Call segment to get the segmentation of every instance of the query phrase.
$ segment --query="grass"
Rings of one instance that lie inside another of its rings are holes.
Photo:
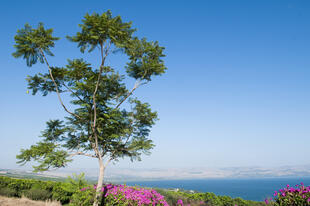
[[[20,198],[11,198],[0,196],[0,205],[3,206],[60,206],[62,205],[58,202],[54,201],[34,201],[24,197]]]

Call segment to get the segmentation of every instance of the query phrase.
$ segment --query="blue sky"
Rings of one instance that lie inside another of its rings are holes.
[[[143,157],[142,162],[132,163],[127,159],[118,163],[113,167],[154,168],[168,168],[260,166],[264,167],[309,164],[310,126],[310,22],[310,1],[263,0],[257,1],[218,0],[214,1],[116,1],[16,1],[2,2],[0,16],[2,20],[0,38],[1,51],[0,60],[1,69],[0,82],[1,103],[0,112],[0,168],[17,168],[15,156],[21,148],[26,148],[39,140],[38,136],[45,127],[45,122],[50,119],[62,118],[65,114],[54,95],[46,97],[26,95],[26,76],[47,69],[42,65],[37,65],[29,69],[21,58],[17,60],[12,57],[15,32],[26,23],[36,26],[38,22],[44,22],[46,27],[53,28],[56,36],[63,37],[57,43],[54,50],[55,57],[49,59],[51,64],[60,66],[65,64],[68,58],[84,58],[96,64],[99,59],[94,55],[81,55],[75,45],[63,38],[78,31],[78,25],[86,12],[103,12],[110,9],[114,15],[121,15],[125,21],[132,21],[139,37],[146,37],[150,40],[157,40],[165,48],[167,72],[136,92],[136,96],[150,103],[153,109],[158,111],[160,120],[152,130],[151,136],[156,145],[151,156]],[[72,167],[97,167],[97,162],[86,159],[73,163]],[[124,65],[123,59],[117,56],[109,59],[109,63],[120,68]],[[132,82],[128,81],[129,87]]]

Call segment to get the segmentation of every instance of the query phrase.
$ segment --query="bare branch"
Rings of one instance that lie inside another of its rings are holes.
[[[50,66],[42,49],[40,49],[40,51],[45,61],[46,65],[47,65],[49,70],[49,74],[54,84],[58,98],[65,111],[74,116],[80,119],[81,118],[77,115],[69,111],[64,104],[61,98],[57,83],[56,83],[54,78],[52,74],[52,71]]]
[[[140,79],[136,81],[134,86],[132,90],[128,93],[126,97],[122,100],[121,101],[115,108],[115,109],[119,108],[122,103],[125,102],[128,97],[132,95],[135,90],[140,86],[145,84],[149,81],[143,82],[141,82],[145,76],[147,72],[147,70],[145,70],[144,74]]]
[[[106,57],[108,56],[108,52],[110,48],[111,44],[111,42],[110,41],[107,47],[106,45],[104,50],[102,42],[101,44],[101,53],[102,61],[100,67],[98,76],[96,85],[93,95],[94,114],[93,128],[97,127],[96,126],[96,117],[97,119],[96,110],[96,101],[95,97],[100,83],[101,73],[102,75],[103,68],[105,61]],[[105,53],[104,51],[105,49]]]
[[[68,154],[72,157],[78,155],[89,156],[87,157],[97,158],[97,156],[85,153],[81,152],[75,152],[77,153]]]
[[[106,168],[109,163],[112,159],[111,157],[110,159],[108,159],[104,165],[104,168]]]
[[[134,86],[130,92],[129,92],[125,98],[121,100],[121,101],[115,108],[115,109],[119,108],[122,103],[125,102],[126,99],[130,96],[131,96],[134,91],[141,85],[140,82],[141,81],[136,81]]]
[[[81,97],[72,90],[65,84],[63,83],[62,85],[70,92],[74,95],[81,101],[85,103],[87,103],[87,102],[80,98]]]
[[[109,51],[111,44],[111,40],[108,44],[107,46],[107,43],[104,50],[103,45],[102,41],[100,44],[101,51],[101,55],[102,59],[100,67],[97,81],[95,89],[93,95],[93,101],[94,113],[94,117],[92,129],[95,141],[95,147],[93,147],[95,151],[97,156],[101,158],[100,149],[99,151],[98,144],[98,138],[96,132],[96,120],[97,120],[96,95],[100,82],[101,75],[103,71],[104,64]]]

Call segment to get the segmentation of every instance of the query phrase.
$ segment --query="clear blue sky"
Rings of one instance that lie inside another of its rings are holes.
[[[17,30],[27,23],[35,26],[39,22],[44,22],[46,26],[53,28],[56,36],[62,37],[54,49],[55,57],[49,59],[52,64],[60,66],[65,64],[67,58],[79,58],[81,55],[75,45],[63,38],[78,31],[78,25],[86,12],[103,12],[110,8],[114,15],[121,15],[125,21],[133,21],[133,25],[138,29],[137,35],[152,40],[158,40],[166,49],[166,56],[167,73],[137,91],[136,95],[151,104],[153,109],[158,111],[160,120],[152,130],[151,136],[157,146],[150,157],[143,157],[142,162],[132,163],[127,159],[116,166],[123,167],[152,168],[188,167],[275,166],[309,164],[310,124],[310,1],[263,0],[249,1],[228,0],[198,1],[108,1],[104,0],[96,1],[2,1],[0,14],[1,22],[0,43],[1,47],[0,64],[1,68],[0,83],[1,102],[0,113],[0,168],[17,168],[15,156],[21,148],[26,148],[37,141],[41,130],[45,129],[45,122],[50,119],[61,118],[65,114],[58,102],[56,96],[43,97],[26,94],[26,75],[47,69],[41,64],[27,69],[24,60],[12,58],[14,39]],[[72,165],[76,167],[97,167],[97,163],[85,159]],[[98,57],[87,55],[83,57],[95,63]],[[119,67],[123,64],[116,58],[109,60]]]

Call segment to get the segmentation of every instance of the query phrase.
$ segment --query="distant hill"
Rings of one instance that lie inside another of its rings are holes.
[[[125,182],[132,181],[155,180],[171,180],[194,179],[224,178],[274,178],[279,177],[283,178],[294,177],[310,177],[310,165],[297,165],[293,166],[287,166],[270,168],[264,167],[235,167],[213,168],[204,167],[198,168],[170,168],[166,169],[156,168],[120,168],[108,167],[105,173],[105,180],[109,182]],[[32,178],[44,180],[49,180],[62,181],[68,177],[75,173],[78,174],[84,172],[87,180],[94,183],[96,182],[98,175],[98,168],[83,168],[69,169],[65,168],[59,170],[49,171],[41,173],[34,173],[30,171],[7,169],[0,169],[0,175],[4,175],[12,177],[23,178]]]
[[[19,170],[5,169],[0,169],[0,176],[5,176],[17,178],[24,179],[36,179],[46,181],[65,181],[66,178],[64,177],[55,176],[42,174],[30,172],[28,171]]]

